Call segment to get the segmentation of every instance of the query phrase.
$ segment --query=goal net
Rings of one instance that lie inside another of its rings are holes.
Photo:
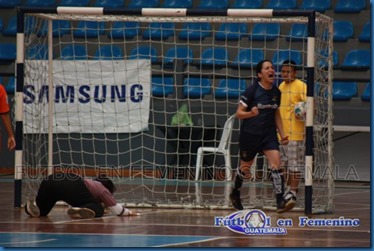
[[[238,163],[238,138],[240,121],[234,118],[229,137],[229,151],[224,154],[203,152],[199,178],[195,180],[198,147],[218,147],[227,132],[225,123],[236,110],[239,98],[248,84],[256,78],[254,68],[260,59],[271,59],[277,68],[285,59],[293,59],[297,64],[299,78],[307,83],[308,53],[314,53],[314,77],[309,85],[314,84],[313,137],[313,212],[330,212],[333,207],[332,103],[331,98],[332,62],[332,19],[317,13],[315,17],[315,45],[308,47],[308,17],[283,12],[282,16],[250,14],[217,16],[213,14],[180,16],[177,10],[143,9],[143,14],[135,12],[103,14],[102,8],[61,8],[41,14],[24,8],[24,37],[18,35],[18,47],[17,78],[16,115],[18,128],[22,125],[22,149],[16,150],[16,185],[22,183],[22,196],[15,199],[23,202],[29,197],[34,197],[41,179],[52,172],[74,172],[86,177],[94,177],[103,173],[112,178],[117,187],[116,198],[127,206],[154,207],[231,208],[228,197],[232,185],[232,178]],[[242,192],[243,205],[247,208],[272,208],[275,202],[266,159],[260,154],[252,169],[255,179],[244,184]],[[304,208],[303,178],[297,208]],[[290,34],[298,26],[302,27],[302,33]],[[282,82],[278,74],[276,84]]]

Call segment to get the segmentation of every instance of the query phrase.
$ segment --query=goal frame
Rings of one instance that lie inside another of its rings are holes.
[[[316,11],[288,10],[258,9],[237,9],[217,10],[179,9],[150,8],[134,9],[115,9],[103,7],[67,7],[45,8],[19,7],[17,10],[17,47],[16,70],[15,117],[16,144],[15,159],[14,207],[21,207],[23,152],[22,146],[23,128],[23,115],[24,61],[25,57],[24,46],[24,15],[32,13],[62,14],[91,15],[128,15],[151,16],[181,17],[184,16],[216,16],[245,17],[307,17],[308,21],[307,52],[306,68],[307,98],[305,160],[305,214],[312,214],[313,178],[313,148],[314,144],[313,135],[314,87],[315,53],[315,43]],[[50,126],[48,136],[49,142],[48,151],[52,155],[52,149],[53,131]],[[332,79],[332,62],[329,58],[328,66],[330,75],[328,79]],[[49,46],[48,56],[50,65],[53,59],[51,46]],[[52,40],[52,23],[49,21],[49,40]],[[52,84],[52,67],[50,67],[49,84]],[[49,168],[52,168],[52,158],[49,158],[48,163]],[[49,110],[53,111],[53,102],[49,102]],[[52,96],[52,88],[49,88],[50,96]],[[50,116],[49,121],[52,122],[53,116]],[[47,172],[51,173],[52,169]],[[330,36],[332,31],[330,30]]]

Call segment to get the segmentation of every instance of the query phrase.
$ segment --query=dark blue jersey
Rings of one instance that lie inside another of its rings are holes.
[[[247,88],[243,95],[240,97],[240,102],[247,106],[247,111],[250,111],[252,107],[257,106],[259,113],[257,116],[243,120],[242,124],[241,129],[248,133],[255,134],[265,134],[276,131],[275,117],[275,113],[280,105],[281,93],[278,87],[274,86],[269,90],[265,90],[260,84],[255,88],[253,88],[253,85]],[[256,92],[253,94],[252,92]]]

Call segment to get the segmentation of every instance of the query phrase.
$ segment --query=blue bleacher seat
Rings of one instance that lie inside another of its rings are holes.
[[[81,7],[85,7],[90,5],[90,0],[61,0],[59,4],[59,6],[68,6]]]
[[[268,4],[266,5],[266,9],[277,9],[275,10],[284,9],[296,9],[297,5],[297,4],[296,0],[270,0]]]
[[[223,47],[214,47],[212,48],[207,48],[203,50],[201,57],[201,64],[207,66],[227,66],[229,57],[227,49]]]
[[[334,42],[346,42],[348,39],[353,38],[354,32],[353,23],[350,21],[341,20],[337,20],[333,22],[333,30],[334,28],[333,38]]]
[[[183,26],[182,30],[179,34],[179,38],[183,40],[200,40],[210,36],[211,34],[211,27],[210,23],[185,23]]]
[[[4,30],[3,31],[3,35],[8,36],[16,36],[17,32],[17,16],[12,16],[9,20],[8,18],[8,22]],[[36,33],[36,30],[38,26],[34,17],[29,16],[25,18],[27,19],[26,20],[24,29],[24,33],[27,34]]]
[[[191,48],[183,46],[178,46],[180,47],[173,47],[167,50],[167,51],[164,58],[164,62],[165,64],[169,64],[173,63],[175,59],[183,60],[183,62],[187,64],[192,62],[193,60],[193,52]]]
[[[371,38],[371,31],[370,22],[369,22],[364,25],[362,30],[359,36],[359,41],[362,42],[370,42]]]
[[[164,0],[162,4],[161,5],[162,8],[192,8],[192,0]]]
[[[220,40],[238,40],[247,35],[248,30],[247,29],[247,24],[245,23],[223,23],[219,26],[219,30],[215,33],[215,39]]]
[[[70,25],[70,21],[64,20],[53,20],[52,23],[52,33],[54,37],[62,36],[66,34],[70,33],[70,29],[71,29]],[[47,36],[48,34],[48,23],[49,22],[45,21],[41,24],[41,26],[37,33],[38,36]]]
[[[299,9],[306,10],[314,10],[318,12],[324,13],[327,9],[328,10],[332,8],[331,0],[303,0],[303,1],[300,6]]]
[[[260,61],[264,59],[264,54],[262,49],[240,49],[238,53],[238,54],[234,60],[230,65],[235,67],[242,68],[250,68],[256,65]]]
[[[279,23],[257,23],[253,25],[252,34],[248,37],[251,39],[257,41],[262,41],[266,40],[269,41],[274,41],[280,34],[280,27]]]
[[[28,48],[26,48],[26,59],[31,60],[48,60],[48,46],[46,45],[35,45]]]
[[[8,95],[9,94],[14,94],[15,92],[15,77],[9,77],[8,81],[5,87],[5,89]]]
[[[175,28],[174,23],[169,22],[163,23],[156,22],[151,22],[146,30],[144,30],[142,35],[143,39],[147,39],[156,40],[167,39],[171,36],[174,36],[174,30]]]
[[[332,54],[332,61],[333,67],[337,67],[339,64],[339,57],[337,51],[333,51]],[[325,59],[321,59],[318,64],[320,68],[321,67],[327,67],[328,65]],[[328,50],[322,50],[320,53],[321,56],[325,58],[326,58],[330,55],[328,55]]]
[[[14,43],[0,43],[0,64],[7,64],[15,61],[16,57],[16,44]]]
[[[357,96],[357,90],[358,90],[356,82],[342,82],[334,81],[333,83],[332,94],[333,100],[351,100],[351,98]]]
[[[200,1],[197,7],[199,9],[227,9],[228,7],[228,0],[218,0],[220,1],[214,0],[200,0]]]
[[[229,3],[229,7],[231,8],[252,9],[258,9],[262,8],[263,2],[263,0],[234,0],[234,2],[230,5]]]
[[[152,95],[158,97],[166,97],[174,92],[174,81],[172,77],[157,76],[153,76],[155,77],[152,77]]]
[[[127,7],[130,8],[146,8],[155,7],[159,7],[160,3],[160,0],[132,0],[128,5]]]
[[[341,66],[342,69],[353,70],[368,70],[370,67],[370,54],[371,56],[370,50],[360,49],[356,49],[352,50],[347,53]]]
[[[117,39],[131,39],[135,37],[140,34],[140,27],[138,22],[129,22],[115,21],[117,22],[113,22],[112,27],[109,32],[108,35],[109,38]]]
[[[99,36],[104,34],[105,30],[105,22],[89,21],[80,21],[78,24],[78,25],[77,29],[74,30],[73,35],[74,37],[85,38],[95,38]]]
[[[334,11],[334,12],[339,13],[358,13],[362,10],[366,8],[366,1],[368,0],[338,0],[335,6]]]
[[[290,30],[289,34],[286,38],[287,41],[303,41],[307,39],[308,33],[308,28],[306,24],[300,23],[293,23]]]
[[[370,103],[371,97],[371,84],[369,83],[367,83],[364,91],[361,96],[361,100],[364,101],[369,101]]]
[[[190,78],[185,78],[184,82],[183,93],[185,98],[201,98],[211,93],[211,83],[210,79],[206,78],[188,77]]]
[[[130,53],[129,59],[151,59],[151,62],[158,62],[157,51],[154,47],[146,46],[138,46],[140,47],[133,48]]]
[[[61,55],[61,59],[64,60],[86,60],[87,58],[87,50],[85,46],[83,45],[76,44],[72,45],[66,45],[66,46],[62,48]]]
[[[45,7],[53,7],[57,5],[56,1],[54,0],[26,0],[24,5],[27,6]]]
[[[3,19],[4,18],[0,17],[0,32],[2,32],[4,27],[3,23]]]
[[[302,55],[300,51],[296,50],[277,50],[279,51],[275,51],[272,58],[272,61],[275,67],[279,66],[286,60],[293,60],[296,64],[297,65],[302,65]]]
[[[238,99],[240,96],[245,90],[247,86],[245,79],[223,79],[219,81],[218,85],[215,90],[215,97],[218,98],[233,98]]]
[[[22,5],[22,0],[0,0],[0,8],[13,8],[17,6]]]
[[[124,8],[125,6],[125,0],[96,0],[94,4],[95,7],[101,7],[118,8]]]
[[[99,47],[98,47],[95,53],[94,58],[96,60],[122,60],[124,59],[123,48],[115,45],[103,45]]]

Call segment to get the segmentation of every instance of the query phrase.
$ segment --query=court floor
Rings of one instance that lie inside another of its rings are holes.
[[[63,247],[75,248],[88,247],[229,247],[365,247],[371,246],[370,187],[369,183],[355,183],[337,184],[335,190],[335,208],[333,214],[323,214],[308,216],[309,219],[359,219],[359,226],[353,227],[342,226],[326,227],[300,226],[300,217],[306,216],[301,212],[290,212],[280,215],[271,211],[265,211],[266,215],[270,217],[272,225],[280,219],[290,219],[294,225],[285,227],[287,233],[282,235],[247,235],[235,232],[224,226],[214,226],[215,217],[227,216],[235,212],[234,210],[173,209],[161,208],[142,208],[134,209],[143,215],[130,217],[106,216],[101,218],[84,220],[70,218],[66,213],[67,209],[65,206],[56,206],[48,217],[40,218],[30,218],[25,214],[23,209],[13,207],[13,184],[10,177],[0,177],[2,192],[0,199],[0,247],[35,247],[39,248],[50,247],[58,248]]]

